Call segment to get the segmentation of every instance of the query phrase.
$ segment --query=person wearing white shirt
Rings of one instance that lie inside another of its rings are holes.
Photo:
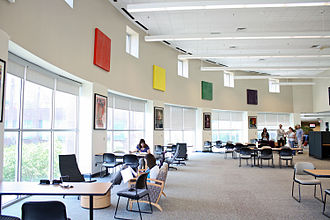
[[[277,129],[277,139],[278,147],[281,147],[285,145],[285,137],[284,139],[285,132],[283,128],[282,130],[282,124],[280,124],[279,127],[279,129]]]
[[[300,125],[296,125],[296,136],[299,149],[300,148],[302,147],[304,133]]]
[[[156,160],[154,156],[151,154],[147,154],[145,157],[148,169],[146,171],[148,174],[148,178],[151,179],[156,179],[158,175],[159,171],[160,170],[158,165],[156,164]],[[151,181],[149,182],[153,182],[155,181]]]

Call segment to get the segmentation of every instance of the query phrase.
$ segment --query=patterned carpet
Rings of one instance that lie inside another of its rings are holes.
[[[162,212],[155,209],[153,215],[143,214],[143,219],[327,219],[322,213],[323,203],[313,198],[313,186],[302,186],[302,200],[300,204],[291,197],[291,192],[293,168],[284,168],[280,169],[278,166],[278,156],[275,152],[275,168],[267,167],[267,161],[264,168],[246,166],[245,161],[242,161],[242,167],[238,167],[238,160],[229,157],[225,160],[223,154],[209,153],[194,153],[190,155],[187,166],[180,166],[177,171],[170,171],[168,177],[165,189],[168,198],[162,197],[159,203],[164,211]],[[64,199],[60,197],[38,197],[34,196],[13,205],[3,210],[3,214],[20,216],[21,205],[24,201],[31,200],[59,200],[64,202],[67,208],[68,217],[74,220],[81,220],[88,219],[88,210],[81,208],[77,197],[67,197]],[[108,208],[94,211],[94,219],[99,220],[113,219],[114,211],[117,200],[116,191],[127,186],[123,184],[112,189],[112,205]],[[294,162],[301,161],[311,161],[318,169],[330,169],[330,160],[319,160],[309,157],[306,150],[304,154],[300,154],[294,157]],[[120,203],[118,214],[127,218],[139,219],[138,213],[130,213],[126,212],[125,207],[126,202],[123,198]],[[323,189],[330,188],[330,179],[322,179]],[[109,177],[99,179],[99,181],[109,181]],[[330,214],[330,197],[329,199],[328,213]]]

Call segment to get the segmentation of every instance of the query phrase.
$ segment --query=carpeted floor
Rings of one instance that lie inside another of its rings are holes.
[[[313,186],[302,186],[302,200],[300,204],[291,197],[291,192],[293,168],[284,168],[280,169],[278,166],[278,156],[275,152],[275,168],[266,167],[262,168],[246,166],[243,160],[242,167],[238,167],[238,160],[229,158],[224,160],[224,154],[206,153],[194,153],[190,155],[187,166],[178,167],[177,171],[170,171],[168,177],[165,189],[168,198],[162,197],[160,203],[164,211],[162,212],[155,209],[153,215],[143,214],[143,219],[265,219],[327,219],[322,213],[323,204],[313,197]],[[60,197],[40,197],[34,196],[29,198],[4,209],[2,214],[20,216],[21,206],[24,201],[31,200],[59,200],[64,202],[67,208],[68,216],[73,220],[81,220],[88,219],[88,210],[81,208],[77,197],[67,197],[64,199]],[[98,220],[113,219],[114,211],[117,200],[115,192],[127,186],[123,184],[112,189],[112,205],[108,208],[94,211],[94,219]],[[294,158],[294,162],[301,161],[311,161],[318,169],[330,169],[330,161],[323,160],[319,160],[309,157],[307,150],[302,154],[298,155]],[[126,218],[130,218],[139,219],[138,213],[130,213],[126,212],[125,207],[126,201],[122,198],[120,205],[118,214]],[[322,179],[323,189],[330,188],[330,179]],[[109,181],[109,177],[98,180],[101,181]],[[328,213],[330,214],[330,197],[329,199]]]

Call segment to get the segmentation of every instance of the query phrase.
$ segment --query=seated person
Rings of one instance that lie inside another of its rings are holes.
[[[146,171],[148,174],[148,178],[155,179],[156,179],[159,172],[159,168],[157,164],[156,165],[156,160],[153,154],[147,154],[145,157],[147,166],[147,170]],[[127,164],[120,169],[120,170],[115,173],[110,181],[114,185],[120,185],[123,179],[121,173],[122,170],[128,168]]]
[[[132,151],[129,152],[131,153],[137,152],[140,153],[150,153],[150,149],[148,145],[146,144],[144,139],[140,139],[140,141],[138,145],[136,146],[136,150]]]

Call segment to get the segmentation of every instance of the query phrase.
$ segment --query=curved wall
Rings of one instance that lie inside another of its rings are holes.
[[[144,38],[145,33],[137,28],[130,21],[114,8],[108,0],[83,0],[75,1],[73,10],[62,0],[57,1],[45,0],[30,0],[28,1],[17,1],[13,5],[6,1],[0,1],[0,28],[7,32],[12,41],[39,57],[60,68],[76,76],[88,81],[102,85],[106,88],[130,95],[151,100],[158,100],[168,103],[206,108],[234,110],[274,112],[293,112],[293,98],[291,86],[281,87],[281,94],[272,94],[268,92],[268,80],[235,80],[235,88],[224,88],[222,72],[200,72],[201,61],[189,61],[189,79],[177,76],[177,58],[178,52],[161,43],[145,43]],[[97,27],[112,39],[111,60],[111,70],[107,73],[93,64],[94,29]],[[138,32],[140,37],[139,54],[138,59],[125,52],[125,46],[126,24]],[[152,64],[160,66],[166,69],[166,93],[152,89]],[[201,100],[201,80],[213,82],[213,101]],[[259,105],[246,105],[246,89],[258,89],[259,99]]]

